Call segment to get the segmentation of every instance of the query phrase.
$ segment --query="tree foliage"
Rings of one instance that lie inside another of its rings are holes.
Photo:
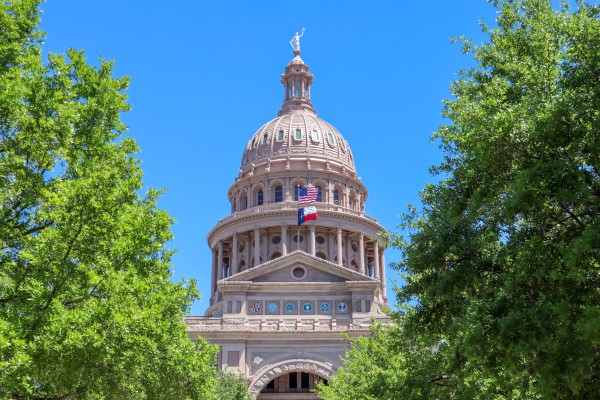
[[[413,354],[411,346],[420,346],[421,341],[443,345],[442,381],[422,380],[427,388],[446,382],[448,392],[438,398],[510,399],[600,399],[600,6],[579,1],[574,8],[565,2],[556,11],[548,0],[494,0],[498,10],[497,28],[487,29],[489,41],[478,46],[462,39],[463,51],[473,54],[478,66],[461,72],[459,79],[451,85],[452,99],[446,101],[443,115],[452,122],[436,131],[446,160],[432,171],[443,179],[437,184],[428,184],[421,194],[423,207],[406,215],[404,227],[410,231],[410,240],[397,242],[405,256],[399,265],[407,284],[397,292],[401,303],[415,305],[404,317],[402,335],[374,336],[372,346],[383,346],[392,360],[359,355],[360,340],[350,352],[347,366],[340,376],[361,364],[370,372],[404,354]],[[401,362],[393,378],[410,385],[403,375],[422,373]],[[389,350],[389,340],[400,350]],[[464,395],[469,388],[476,388],[471,396]],[[405,399],[417,399],[418,395],[406,395]],[[391,385],[391,378],[381,384]]]
[[[218,371],[218,383],[216,391],[217,396],[215,397],[219,400],[253,400],[253,396],[248,389],[248,384],[244,378],[240,375],[229,372]]]
[[[211,364],[216,350],[201,340],[196,345],[188,339],[182,319],[190,303],[197,295],[193,282],[171,283],[169,269],[172,252],[165,245],[171,239],[169,214],[156,208],[158,191],[150,189],[144,197],[138,194],[142,187],[142,172],[134,155],[139,149],[133,139],[122,136],[126,128],[119,115],[129,109],[124,91],[129,83],[127,78],[112,78],[112,62],[101,60],[98,68],[88,65],[81,51],[70,50],[65,54],[51,54],[45,62],[41,54],[42,33],[38,30],[39,0],[9,0],[0,3],[0,399],[208,399],[216,378]]]

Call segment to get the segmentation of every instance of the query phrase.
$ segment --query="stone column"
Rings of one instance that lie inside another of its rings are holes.
[[[285,225],[281,225],[281,243],[282,243],[281,247],[282,251],[281,250],[282,256],[288,255],[287,254],[287,226]]]
[[[349,208],[349,190],[348,188],[344,188],[343,193],[343,207],[348,208]],[[341,198],[340,200],[342,200]]]
[[[260,233],[259,228],[255,228],[254,231],[254,240],[255,244],[254,249],[254,267],[258,266],[260,263]]]
[[[315,233],[316,229],[315,225],[310,225],[309,229],[310,235],[309,243],[310,247],[309,251],[312,256],[315,256],[316,251],[315,238]]]
[[[375,279],[379,280],[380,276],[380,272],[379,267],[380,269],[379,260],[379,249],[378,242],[379,241],[375,240],[374,245],[374,271]]]
[[[381,283],[383,300],[386,304],[387,302],[386,283],[386,271],[385,254],[385,250],[382,250],[381,261]]]
[[[213,295],[215,295],[216,291],[216,284],[218,273],[217,267],[218,263],[217,254],[214,248],[210,251],[212,252],[212,261],[211,282],[211,300]]]
[[[223,279],[223,242],[219,240],[218,245],[218,256],[217,273],[218,277],[217,280],[219,280]]]
[[[348,233],[346,236],[346,242],[347,262],[347,267],[350,268],[351,268],[352,253],[352,246],[351,239],[351,235]]]
[[[234,232],[232,238],[232,248],[231,255],[232,257],[230,269],[232,275],[238,273],[239,271],[238,250],[238,236],[236,232]]]
[[[364,241],[364,237],[363,233],[359,233],[359,270],[363,272],[366,275],[368,275],[367,267],[365,261]]]
[[[260,234],[260,238],[262,243],[262,245],[260,248],[262,253],[265,254],[265,262],[269,260],[268,246],[266,234],[265,232],[261,232]],[[259,262],[260,260],[260,254],[259,256]]]
[[[247,235],[245,235],[245,240],[244,238],[245,243],[244,256],[245,254],[246,267],[247,269],[250,268],[250,256],[251,252],[250,248],[251,242],[250,233],[247,233]]]
[[[338,265],[343,266],[343,256],[342,235],[342,228],[338,226],[337,231],[337,247]]]

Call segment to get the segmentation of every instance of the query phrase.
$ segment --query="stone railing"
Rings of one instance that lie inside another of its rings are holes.
[[[260,318],[228,317],[222,318],[200,317],[186,317],[184,320],[188,326],[189,332],[237,332],[242,331],[259,332],[303,332],[307,331],[328,332],[338,332],[357,330],[367,330],[372,322],[370,315],[366,314],[364,317],[305,318],[290,318],[272,317]],[[376,320],[383,323],[392,322],[389,317],[381,317]]]
[[[260,214],[264,215],[266,212],[281,211],[295,211],[298,209],[298,205],[296,201],[281,202],[266,204],[259,206],[252,207],[242,211],[234,212],[230,215],[218,221],[218,224],[223,224],[240,218]],[[319,211],[339,212],[363,218],[375,223],[378,223],[378,221],[362,212],[358,212],[341,206],[324,203],[315,203],[318,212]]]

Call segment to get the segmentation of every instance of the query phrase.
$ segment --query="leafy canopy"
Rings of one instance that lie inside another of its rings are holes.
[[[198,296],[193,282],[174,283],[170,281],[171,251],[165,245],[171,238],[169,214],[156,208],[159,192],[151,188],[144,197],[138,194],[142,187],[142,172],[134,155],[139,149],[133,139],[123,136],[126,129],[119,116],[130,108],[126,101],[127,78],[112,78],[112,62],[101,60],[98,68],[88,65],[82,51],[70,50],[65,54],[51,54],[45,62],[41,55],[42,34],[37,27],[39,20],[39,0],[0,1],[0,181],[0,399],[210,399],[217,378],[212,364],[216,350],[202,340],[195,344],[188,339],[182,319],[191,301]]]
[[[492,2],[498,9],[497,28],[487,29],[489,41],[478,46],[463,39],[463,52],[473,54],[478,66],[461,72],[458,80],[451,85],[452,99],[446,101],[443,114],[451,123],[441,126],[433,137],[440,141],[446,160],[432,171],[442,177],[441,183],[428,185],[421,194],[423,208],[406,214],[404,226],[411,233],[408,241],[395,240],[405,256],[398,266],[405,276],[406,286],[398,290],[399,302],[414,305],[402,318],[402,334],[373,336],[371,347],[381,346],[388,360],[384,360],[375,353],[359,354],[356,347],[364,348],[360,340],[350,352],[346,369],[337,375],[345,377],[360,363],[370,374],[402,357],[413,357],[412,362],[400,362],[395,373],[380,381],[379,392],[400,382],[401,394],[413,388],[445,385],[446,392],[436,398],[513,399],[597,399],[600,389],[600,6],[578,1],[574,9],[565,1],[557,11],[548,0],[500,0]],[[412,363],[419,365],[422,353],[413,348],[433,349],[432,357],[444,356],[431,379]],[[373,389],[356,386],[346,391],[363,390],[364,398],[375,396]],[[406,394],[406,399],[422,398],[420,394]]]

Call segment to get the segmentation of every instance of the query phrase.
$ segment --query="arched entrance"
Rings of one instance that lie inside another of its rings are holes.
[[[301,371],[303,372],[294,371],[278,376],[267,383],[258,396],[257,400],[291,399],[304,400],[314,400],[318,398],[314,391],[316,386],[319,381],[327,382],[327,380],[314,373]]]
[[[308,360],[289,360],[270,365],[263,369],[256,374],[251,383],[249,389],[257,400],[285,400],[289,399],[300,400],[315,400],[319,398],[312,391],[319,381],[327,381],[334,371],[331,364]]]

